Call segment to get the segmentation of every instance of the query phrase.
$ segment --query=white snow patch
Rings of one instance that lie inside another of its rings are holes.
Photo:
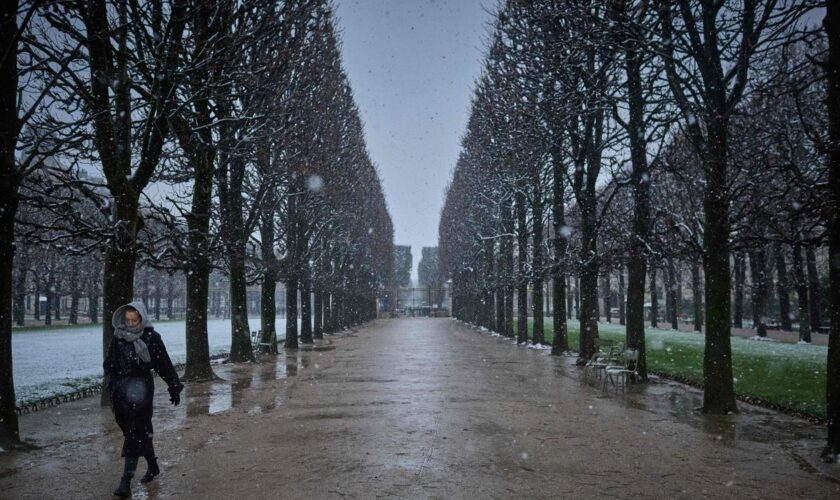
[[[545,344],[538,344],[540,345],[532,344],[528,344],[528,348],[538,350],[550,350],[552,346]]]
[[[827,346],[819,345],[799,345],[791,343],[760,341],[756,342],[740,337],[731,337],[731,346],[734,353],[783,362],[800,361],[824,368],[827,350]],[[705,343],[705,336],[694,332],[678,331],[662,328],[654,329],[646,328],[646,339],[649,346],[670,346],[677,350],[682,346],[691,345],[703,348]],[[626,327],[616,324],[598,323],[599,332],[624,337]],[[568,327],[579,329],[579,322],[574,320],[567,320]],[[551,326],[551,320],[546,320],[547,327]]]
[[[777,340],[769,337],[762,337],[757,335],[755,336],[749,337],[749,340],[759,341],[766,342],[778,342]]]
[[[13,331],[13,349],[15,390],[17,401],[31,401],[59,394],[74,392],[80,388],[98,383],[102,376],[102,325],[92,325],[88,327],[51,329],[17,332]],[[185,321],[173,321],[154,324],[155,328],[161,335],[173,363],[184,363],[186,356]],[[208,340],[211,356],[229,351],[231,339],[231,324],[229,319],[208,320]],[[249,318],[250,330],[260,330],[260,317]],[[277,318],[276,323],[278,332],[285,332],[285,319]]]

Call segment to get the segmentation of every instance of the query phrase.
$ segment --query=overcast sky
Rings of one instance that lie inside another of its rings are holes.
[[[378,166],[395,230],[395,244],[412,245],[414,278],[423,246],[437,246],[438,222],[445,189],[460,149],[460,139],[466,127],[474,81],[479,74],[491,17],[488,11],[496,6],[495,0],[336,0],[338,23],[343,42],[343,60],[365,125],[366,141],[373,161]]]

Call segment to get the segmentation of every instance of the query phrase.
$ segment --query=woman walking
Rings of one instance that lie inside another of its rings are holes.
[[[154,385],[152,369],[167,383],[171,403],[178,406],[183,388],[160,336],[153,328],[142,302],[132,302],[118,308],[113,315],[114,336],[111,341],[104,362],[104,384],[111,398],[112,408],[116,421],[125,436],[121,455],[125,460],[124,471],[114,495],[124,498],[131,495],[130,484],[141,456],[146,459],[149,468],[140,481],[145,483],[153,480],[160,472],[153,446],[153,428],[152,424]]]

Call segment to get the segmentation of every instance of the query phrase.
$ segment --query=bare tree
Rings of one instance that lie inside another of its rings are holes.
[[[807,5],[751,1],[742,2],[694,3],[687,0],[675,2],[658,2],[659,26],[662,35],[660,47],[672,96],[683,116],[691,143],[702,160],[705,183],[704,196],[704,256],[706,327],[704,358],[704,413],[723,414],[737,411],[732,375],[730,335],[731,306],[729,260],[730,211],[728,155],[729,121],[748,88],[750,69],[754,58],[775,45],[784,42]]]

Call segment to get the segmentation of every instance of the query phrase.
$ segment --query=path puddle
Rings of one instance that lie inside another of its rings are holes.
[[[284,380],[298,375],[300,369],[305,369],[309,364],[309,356],[300,352],[282,352],[275,356],[261,356],[261,362],[241,365],[232,365],[222,380],[203,383],[188,384],[185,394],[186,398],[186,418],[202,415],[213,415],[240,407],[253,416],[273,409],[284,402],[283,395],[264,401],[258,402],[259,398],[254,396],[261,391],[276,393],[282,392],[282,388],[276,381]]]
[[[770,410],[740,402],[738,403],[739,413],[729,415],[715,416],[702,414],[703,396],[702,391],[663,379],[654,378],[651,383],[638,385],[631,384],[623,389],[609,386],[603,388],[603,380],[588,380],[585,384],[591,387],[592,397],[602,400],[613,400],[625,407],[650,413],[654,415],[668,415],[678,422],[689,425],[704,432],[710,439],[728,446],[736,446],[742,443],[753,442],[765,444],[775,444],[779,442],[779,435],[786,436],[788,441],[797,443],[801,446],[809,447],[825,439],[822,429],[805,420],[777,413]],[[562,374],[556,366],[555,375],[568,377],[568,372]],[[581,371],[576,377],[583,376]]]

